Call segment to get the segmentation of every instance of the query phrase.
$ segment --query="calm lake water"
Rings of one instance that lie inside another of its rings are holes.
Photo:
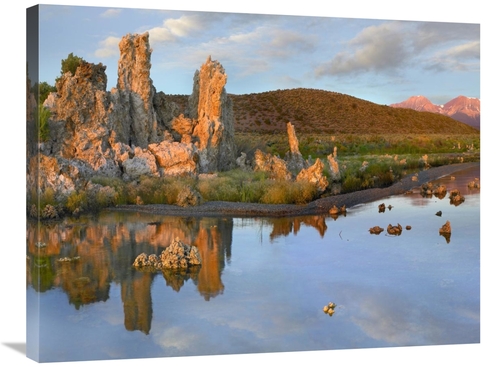
[[[457,187],[466,200],[458,206],[450,204],[449,198],[422,197],[416,188],[413,194],[391,197],[349,209],[346,216],[336,218],[320,216],[289,218],[186,218],[131,213],[105,212],[95,217],[85,217],[39,226],[38,231],[45,248],[36,248],[36,223],[27,223],[27,303],[28,319],[33,320],[33,305],[39,304],[39,325],[28,329],[28,347],[39,342],[39,357],[42,362],[291,351],[480,343],[480,189],[468,189],[467,183],[480,175],[479,168],[437,180],[450,190]],[[202,257],[203,267],[189,273],[154,273],[137,271],[130,266],[141,252],[159,254],[176,237],[187,243],[197,245]],[[401,236],[389,236],[386,230],[378,235],[368,233],[372,226],[403,225]],[[449,220],[453,231],[449,239],[439,235],[439,229]],[[337,303],[333,316],[323,313],[323,307],[329,302]],[[394,208],[379,214],[378,205],[382,202]],[[66,257],[74,261],[58,261]]]

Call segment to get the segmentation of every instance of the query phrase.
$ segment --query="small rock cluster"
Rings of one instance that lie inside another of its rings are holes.
[[[324,313],[329,315],[330,316],[334,315],[336,304],[332,302],[329,302],[327,306],[326,304],[323,308]]]
[[[431,196],[433,195],[440,198],[444,198],[446,196],[447,190],[446,186],[442,184],[436,187],[433,183],[429,182],[423,184],[420,191],[422,196]]]
[[[457,189],[455,189],[451,191],[449,196],[450,202],[450,204],[457,206],[464,202],[465,201],[465,197],[461,195],[460,191]]]
[[[471,189],[479,189],[480,187],[479,179],[477,178],[475,178],[474,181],[472,181],[468,183],[468,187]]]
[[[335,216],[341,214],[345,214],[346,212],[346,205],[344,205],[339,208],[335,205],[331,208],[330,207],[329,213],[330,215]]]
[[[133,264],[134,268],[159,270],[166,269],[186,269],[189,267],[201,265],[201,256],[196,246],[193,246],[185,244],[177,238],[171,242],[171,244],[158,256],[154,254],[148,255],[145,252],[138,255]]]

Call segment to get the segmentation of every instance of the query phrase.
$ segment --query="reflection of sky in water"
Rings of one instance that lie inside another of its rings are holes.
[[[194,281],[188,279],[178,292],[167,286],[161,274],[154,277],[151,286],[152,320],[149,335],[138,331],[126,331],[123,324],[123,307],[119,283],[112,283],[108,300],[83,306],[78,310],[68,305],[67,296],[57,289],[42,294],[42,355],[51,360],[146,357],[334,349],[373,347],[470,343],[479,343],[479,194],[463,191],[467,199],[458,207],[449,204],[448,198],[423,198],[418,194],[393,197],[352,208],[345,217],[326,219],[327,229],[323,237],[314,226],[302,225],[298,232],[269,239],[273,229],[272,220],[233,219],[231,255],[222,270],[223,293],[206,300],[201,296]],[[376,225],[385,228],[399,223],[404,227],[401,236],[389,236],[385,231],[378,235],[369,234],[368,229]],[[453,232],[449,244],[437,231],[449,219]],[[322,307],[330,301],[337,303],[336,313],[331,317],[323,313]],[[457,177],[456,181],[442,180],[450,188],[464,183]],[[382,202],[394,208],[378,214],[378,205]],[[35,292],[28,288],[28,299],[33,299]],[[443,213],[441,217],[434,215],[439,209]]]

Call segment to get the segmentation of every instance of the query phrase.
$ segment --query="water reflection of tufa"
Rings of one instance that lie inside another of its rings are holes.
[[[272,224],[273,228],[270,234],[270,239],[272,241],[279,237],[283,236],[287,236],[292,232],[296,235],[300,230],[301,226],[303,225],[315,228],[318,232],[322,238],[323,238],[327,230],[327,226],[326,221],[324,216],[306,216],[302,217],[293,217],[271,218],[265,220],[271,224]]]

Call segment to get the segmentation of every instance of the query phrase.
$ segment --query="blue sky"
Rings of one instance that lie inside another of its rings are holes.
[[[480,98],[480,27],[478,23],[373,19],[287,15],[184,11],[159,10],[109,7],[97,7],[42,5],[40,13],[40,80],[53,84],[60,71],[61,61],[71,52],[91,62],[107,65],[108,90],[117,84],[118,42],[125,34],[149,32],[153,51],[151,77],[157,90],[170,94],[191,94],[193,73],[203,64],[209,55],[223,65],[228,75],[226,90],[233,94],[256,93],[271,90],[303,87],[321,89],[343,93],[381,104],[398,103],[413,95],[424,95],[437,104],[442,104],[459,95]]]

